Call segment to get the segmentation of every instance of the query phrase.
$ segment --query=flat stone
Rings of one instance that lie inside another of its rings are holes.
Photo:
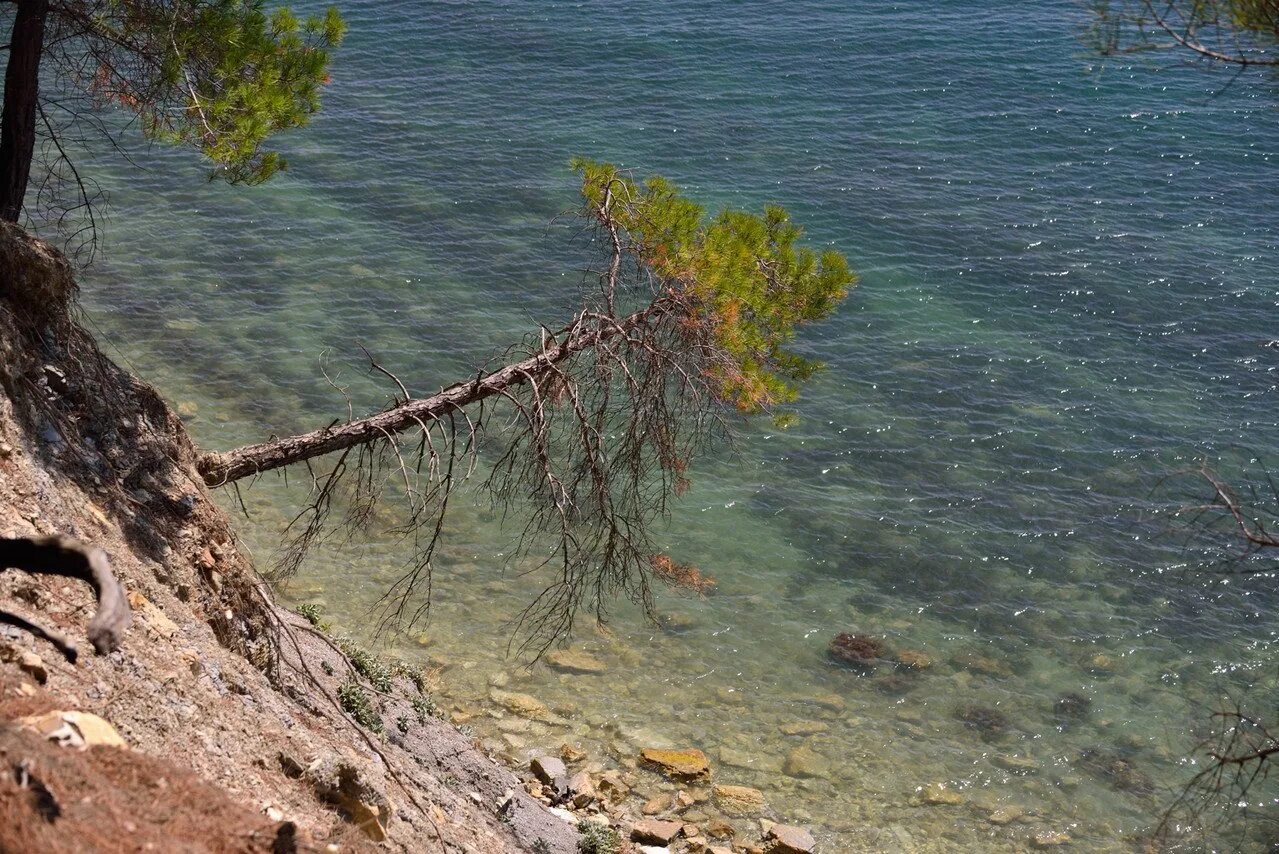
[[[1072,840],[1071,836],[1066,832],[1045,830],[1036,833],[1031,836],[1028,841],[1033,848],[1040,849],[1046,849],[1068,845]]]
[[[725,820],[717,818],[709,820],[706,826],[706,831],[709,836],[716,839],[731,839],[736,833],[735,828]]]
[[[960,793],[939,783],[933,783],[925,786],[919,793],[919,798],[922,803],[929,805],[958,805],[963,803],[965,799]]]
[[[630,835],[631,840],[644,844],[653,844],[667,846],[682,833],[682,826],[681,822],[667,821],[651,818],[645,818],[636,823],[633,827]]]
[[[588,653],[580,650],[568,649],[558,649],[547,654],[544,658],[550,667],[560,672],[581,675],[591,675],[603,673],[608,669],[605,664]]]
[[[648,801],[640,808],[643,815],[648,816],[658,815],[671,809],[674,802],[671,795],[662,793],[655,796]]]
[[[766,840],[770,842],[768,849],[769,854],[809,854],[814,850],[816,843],[811,833],[802,828],[788,825],[775,824],[766,833]]]
[[[719,785],[714,787],[713,792],[716,803],[725,814],[732,816],[743,816],[756,815],[762,811],[765,803],[764,795],[760,790],[750,787],[734,785]]]
[[[560,757],[567,763],[577,763],[583,761],[587,758],[587,753],[578,746],[566,742],[560,746]]]
[[[830,764],[829,760],[806,745],[801,745],[790,752],[787,756],[783,765],[783,771],[787,776],[803,778],[827,778],[830,774]]]
[[[829,731],[829,724],[819,721],[790,721],[779,726],[779,731],[787,735],[810,735],[823,733]]]
[[[1012,773],[1022,775],[1036,773],[1039,769],[1038,763],[1031,758],[1013,755],[997,755],[992,760],[995,765]]]
[[[926,654],[920,651],[914,650],[903,650],[898,653],[897,658],[898,662],[903,666],[909,669],[922,671],[928,669],[932,666],[932,659]]]
[[[814,693],[810,694],[798,695],[791,698],[796,703],[816,706],[838,712],[845,710],[846,704],[842,697],[833,693]]]
[[[1007,805],[995,809],[990,812],[988,819],[992,824],[1003,826],[1018,820],[1025,815],[1025,811],[1022,807],[1011,805]]]
[[[709,760],[701,750],[694,748],[671,750],[651,748],[646,748],[641,751],[641,760],[655,767],[667,777],[680,780],[694,780],[710,778]]]
[[[546,721],[553,720],[554,716],[547,706],[528,694],[492,689],[489,694],[492,701],[510,713],[535,720]]]
[[[562,779],[568,774],[564,763],[559,757],[545,756],[539,756],[530,761],[530,769],[539,780],[545,784],[552,785],[558,780]]]
[[[951,657],[951,663],[958,668],[982,675],[999,678],[1010,678],[1015,675],[1012,669],[1006,662],[990,657],[972,653],[961,653]]]

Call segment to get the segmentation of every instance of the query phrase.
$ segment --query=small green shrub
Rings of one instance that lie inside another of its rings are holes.
[[[417,716],[420,723],[424,724],[428,717],[440,717],[444,716],[432,697],[424,694],[420,694],[412,699],[412,706]]]
[[[371,686],[377,690],[386,693],[393,689],[392,670],[382,659],[357,645],[348,639],[337,639],[337,645],[342,652],[350,661],[355,670],[368,681]]]
[[[410,728],[410,722],[407,716],[400,715],[402,716],[397,717],[396,724],[397,728],[402,735],[407,735]]]
[[[583,821],[578,826],[580,834],[578,845],[578,851],[582,854],[617,854],[621,851],[622,841],[620,835],[614,828],[602,825],[592,821]]]
[[[358,681],[353,676],[339,688],[338,695],[339,701],[343,709],[362,726],[371,731],[380,734],[384,731],[383,722],[372,703],[368,695]]]
[[[322,621],[323,606],[317,603],[308,603],[298,606],[297,613],[307,620],[311,625],[324,630],[328,628],[327,624]]]

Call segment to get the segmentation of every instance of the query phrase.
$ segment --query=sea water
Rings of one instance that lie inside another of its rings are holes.
[[[430,620],[391,641],[391,653],[442,668],[441,705],[515,763],[571,740],[604,766],[630,766],[643,746],[698,746],[710,756],[717,780],[762,789],[768,816],[811,826],[828,850],[1024,850],[1032,833],[1066,831],[1086,850],[1125,850],[1125,837],[1145,831],[1195,768],[1183,762],[1217,705],[1273,675],[1274,580],[1205,574],[1169,506],[1205,499],[1200,483],[1179,474],[1206,461],[1235,477],[1279,439],[1275,337],[1277,189],[1275,89],[1251,75],[1233,82],[1162,56],[1153,62],[1100,61],[1079,38],[1087,16],[1075,3],[701,2],[341,2],[350,26],[314,124],[278,140],[292,168],[263,188],[206,184],[204,167],[187,154],[133,145],[137,168],[100,149],[86,159],[112,197],[103,255],[83,278],[90,318],[115,353],[177,403],[202,447],[217,449],[322,425],[355,412],[384,406],[391,391],[365,370],[360,344],[421,394],[463,378],[518,336],[569,317],[594,250],[563,214],[576,204],[569,159],[580,154],[670,178],[711,209],[784,204],[814,244],[846,251],[862,280],[835,318],[802,334],[798,347],[829,365],[805,390],[793,428],[741,423],[735,443],[700,458],[659,545],[719,581],[714,596],[659,595],[660,625],[619,604],[606,631],[582,623],[572,643],[601,662],[603,673],[566,674],[508,653],[512,622],[541,586],[509,563],[515,532],[479,501],[456,501],[437,563]],[[388,513],[367,537],[324,544],[283,592],[293,601],[322,603],[335,630],[365,636],[371,609],[409,554]],[[241,490],[250,516],[238,528],[263,566],[306,495],[296,472],[289,483],[270,475]],[[832,664],[826,645],[840,631],[864,632],[930,657],[933,666],[910,680],[868,677]],[[555,710],[560,724],[526,723],[492,703],[494,687],[531,694]],[[963,804],[925,805],[919,792],[930,784],[960,793]],[[1069,693],[1090,701],[1083,719],[1064,719],[1053,707]],[[1002,734],[972,726],[992,709],[1005,718]],[[1269,840],[1265,822],[1249,826],[1248,846]]]

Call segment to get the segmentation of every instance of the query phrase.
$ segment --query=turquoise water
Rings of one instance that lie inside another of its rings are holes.
[[[1191,494],[1164,477],[1205,457],[1232,466],[1274,448],[1279,435],[1274,338],[1279,212],[1273,90],[1185,69],[1100,65],[1077,41],[1083,14],[1071,3],[1020,4],[1014,12],[959,0],[927,4],[705,1],[698,3],[341,3],[351,25],[321,117],[282,142],[293,168],[264,189],[211,186],[183,153],[143,151],[141,172],[97,156],[113,204],[105,257],[85,278],[92,320],[133,366],[181,405],[199,442],[213,449],[322,424],[347,411],[320,366],[348,381],[357,409],[382,406],[387,393],[360,369],[359,341],[421,393],[457,380],[508,339],[568,314],[590,250],[558,216],[575,202],[568,158],[585,154],[668,176],[710,206],[784,203],[816,242],[846,250],[863,280],[837,317],[806,334],[801,345],[831,366],[807,391],[794,429],[747,425],[735,447],[701,460],[663,544],[721,582],[709,600],[664,596],[668,630],[653,629],[622,605],[607,635],[584,626],[576,641],[608,665],[603,675],[569,677],[505,657],[510,621],[537,588],[503,568],[511,539],[481,507],[462,506],[451,521],[426,632],[395,641],[396,652],[445,665],[442,691],[492,749],[516,759],[572,738],[603,762],[624,764],[648,744],[699,745],[714,760],[718,779],[761,787],[773,815],[812,825],[829,850],[1023,850],[1032,832],[1066,829],[1084,850],[1124,850],[1188,771],[1179,761],[1203,730],[1206,707],[1273,673],[1274,594],[1267,578],[1243,584],[1184,570],[1197,559],[1158,508]],[[379,534],[317,553],[287,593],[323,603],[336,624],[355,633],[406,555],[396,538]],[[866,631],[929,654],[935,665],[899,693],[827,663],[824,646],[836,631]],[[270,477],[247,490],[246,541],[265,564],[302,493]],[[568,715],[564,724],[520,723],[491,704],[491,686],[530,693]],[[988,742],[955,718],[959,707],[996,707],[1010,720],[1004,737]],[[1124,759],[1155,784],[1122,787],[1080,757],[1087,750]],[[1092,700],[1087,721],[1062,728],[1052,703],[1070,691]],[[960,806],[917,806],[916,788],[941,781],[964,794]],[[815,776],[794,776],[786,757],[801,746],[818,757]],[[954,660],[975,653],[1001,662],[994,675],[970,672]],[[986,816],[995,805],[1025,808],[1025,819],[1000,826]],[[1251,822],[1246,846],[1261,847],[1272,827]],[[1032,758],[1034,774],[1010,774],[1008,756]]]

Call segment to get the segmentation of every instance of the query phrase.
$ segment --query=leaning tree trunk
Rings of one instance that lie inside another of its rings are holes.
[[[35,144],[39,70],[49,0],[18,0],[11,37],[5,81],[3,110],[0,116],[0,220],[17,222],[20,216],[28,182]]]
[[[215,487],[262,472],[305,461],[322,455],[368,443],[415,428],[489,398],[500,395],[530,379],[538,380],[562,361],[603,341],[627,333],[660,314],[668,307],[659,299],[644,309],[602,327],[569,335],[564,342],[544,349],[532,356],[466,382],[456,384],[426,398],[410,400],[378,414],[296,436],[245,446],[228,452],[204,454],[197,461],[197,468],[207,485]]]

